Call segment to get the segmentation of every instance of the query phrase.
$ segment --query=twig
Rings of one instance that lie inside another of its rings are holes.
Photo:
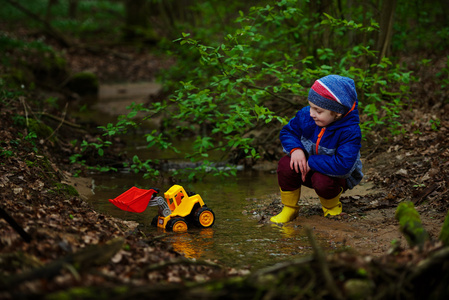
[[[27,128],[29,124],[28,119],[28,114],[27,105],[25,101],[25,98],[22,96],[20,96],[19,99],[23,106],[25,111],[25,117]]]
[[[64,120],[66,115],[68,104],[68,103],[67,101],[63,112],[63,113],[61,121],[58,125],[56,129],[54,130],[53,131],[50,135],[51,136],[49,136],[45,139],[48,140],[57,132],[64,122]]]
[[[51,114],[44,112],[39,112],[36,114],[39,114],[55,120],[64,124],[71,127],[79,129],[83,127],[82,126],[65,120]]]
[[[295,106],[299,104],[295,103],[288,98],[284,97],[270,91],[263,87],[256,86],[244,83],[247,87],[257,89],[262,90],[266,92],[274,97],[284,101],[288,103],[293,106]]]

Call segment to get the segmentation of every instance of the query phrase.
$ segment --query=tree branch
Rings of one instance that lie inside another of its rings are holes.
[[[38,22],[43,24],[46,31],[64,46],[69,47],[73,46],[73,43],[66,38],[61,33],[51,26],[51,24],[45,20],[41,18],[36,14],[25,7],[18,2],[13,0],[6,0],[9,4],[13,6],[27,15]]]

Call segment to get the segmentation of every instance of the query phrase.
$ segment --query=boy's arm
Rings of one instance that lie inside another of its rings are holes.
[[[283,127],[280,132],[280,140],[285,152],[290,154],[293,149],[299,148],[305,150],[301,142],[302,130],[301,125],[302,111],[299,111],[294,118],[291,119],[288,124]]]
[[[355,132],[351,131],[346,131],[340,136],[341,140],[338,147],[333,155],[314,155],[310,156],[308,162],[311,169],[326,175],[345,178],[350,176],[359,157],[361,146],[361,135],[360,131]]]

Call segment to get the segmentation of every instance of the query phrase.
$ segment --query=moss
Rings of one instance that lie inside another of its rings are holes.
[[[97,76],[90,72],[79,72],[81,73],[74,74],[67,83],[66,86],[67,88],[76,93],[83,96],[90,95],[96,95],[98,92],[99,85]]]
[[[53,129],[46,125],[42,122],[38,120],[34,119],[29,119],[28,122],[28,127],[30,131],[36,133],[36,134],[38,138],[47,138],[52,135],[53,131]]]
[[[410,201],[399,203],[395,216],[400,224],[400,230],[404,235],[410,247],[418,246],[422,247],[425,241],[429,239],[429,235],[422,225],[419,214],[414,207],[414,203],[410,202]]]
[[[79,196],[79,194],[77,190],[72,186],[67,184],[60,183],[56,183],[55,186],[55,188],[50,191],[57,194],[63,194],[69,196]]]

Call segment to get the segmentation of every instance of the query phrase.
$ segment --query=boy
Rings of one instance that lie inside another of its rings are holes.
[[[357,105],[358,101],[353,79],[336,75],[328,75],[316,81],[311,88],[308,96],[309,106],[303,108],[280,131],[280,138],[284,151],[287,155],[281,158],[278,165],[278,182],[281,192],[281,199],[284,206],[280,214],[274,216],[269,220],[275,223],[285,223],[294,219],[298,214],[299,209],[298,202],[302,185],[313,188],[319,197],[325,217],[331,215],[338,215],[342,213],[341,194],[348,189],[351,189],[359,183],[363,177],[362,164],[360,159],[361,135]]]

